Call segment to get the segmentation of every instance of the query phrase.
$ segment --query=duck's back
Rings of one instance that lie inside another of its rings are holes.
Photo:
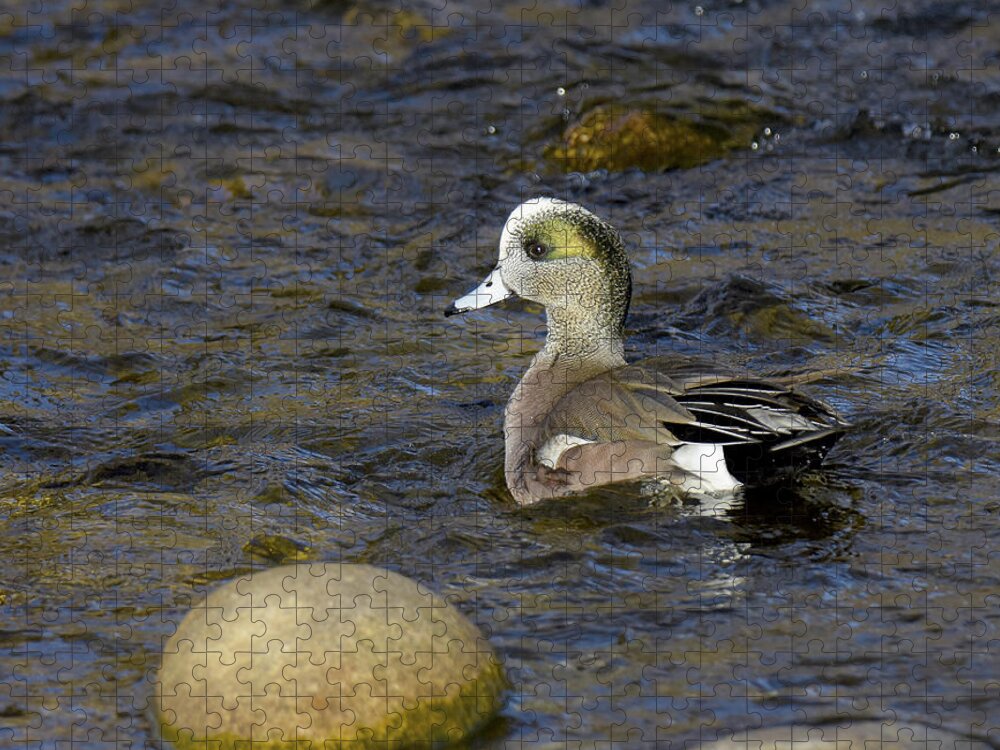
[[[657,455],[656,466],[643,466],[642,474],[658,475],[670,456],[675,467],[693,474],[725,470],[743,484],[760,485],[782,482],[803,469],[818,465],[847,427],[828,406],[790,388],[788,379],[760,380],[739,375],[705,362],[686,358],[658,357],[607,371],[577,385],[558,401],[547,417],[538,436],[539,462],[558,468],[572,457],[570,449],[581,444],[610,443],[621,444],[619,456],[627,462],[630,454],[649,462],[650,455]]]

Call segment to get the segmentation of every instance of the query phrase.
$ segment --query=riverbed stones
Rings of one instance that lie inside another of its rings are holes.
[[[155,716],[162,736],[180,748],[383,747],[467,739],[502,706],[505,680],[492,648],[477,627],[452,605],[406,577],[374,566],[327,563],[291,565],[249,573],[212,591],[203,603],[190,610],[165,645],[154,698]]]

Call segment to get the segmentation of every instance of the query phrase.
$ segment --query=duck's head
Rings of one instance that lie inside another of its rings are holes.
[[[622,239],[616,229],[583,207],[553,198],[542,197],[525,201],[509,215],[501,235],[498,264],[479,286],[450,305],[444,314],[452,315],[486,307],[515,295],[544,305],[549,315],[550,341],[554,335],[590,336],[613,335],[620,338],[630,299],[631,280],[628,260]]]

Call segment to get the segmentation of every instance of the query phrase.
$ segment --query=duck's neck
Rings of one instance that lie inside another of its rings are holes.
[[[547,367],[570,367],[584,370],[587,377],[624,364],[624,329],[620,314],[603,311],[596,315],[581,315],[579,311],[572,311],[561,308],[549,308],[547,312],[548,333],[545,345],[532,364],[532,369],[543,362]]]
[[[545,416],[554,404],[574,386],[605,371],[625,364],[623,323],[606,315],[586,316],[559,308],[549,308],[547,312],[548,333],[545,345],[536,355],[515,391],[508,406],[508,418],[512,410],[520,414]]]

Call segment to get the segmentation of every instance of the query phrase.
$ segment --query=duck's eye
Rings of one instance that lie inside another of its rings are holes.
[[[550,249],[549,246],[542,242],[535,240],[529,240],[524,243],[524,250],[530,259],[537,260],[548,254]]]

